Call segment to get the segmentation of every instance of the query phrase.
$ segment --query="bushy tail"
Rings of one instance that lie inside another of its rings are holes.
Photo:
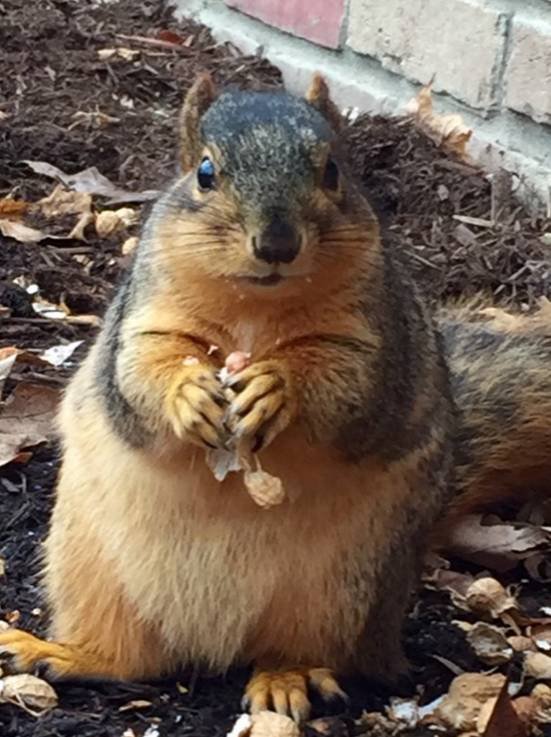
[[[451,373],[452,390],[458,411],[459,428],[456,457],[458,491],[450,511],[451,518],[481,509],[499,501],[523,500],[537,494],[551,497],[551,302],[543,300],[538,312],[530,316],[512,314],[500,309],[485,307],[479,302],[441,308],[437,319]]]

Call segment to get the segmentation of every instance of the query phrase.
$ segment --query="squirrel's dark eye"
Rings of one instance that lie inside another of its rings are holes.
[[[204,190],[212,189],[214,185],[215,173],[214,163],[206,156],[202,161],[197,171],[197,179],[200,188]]]
[[[338,167],[332,159],[328,159],[325,168],[323,178],[323,186],[327,189],[335,191],[338,189],[339,181],[339,174]]]

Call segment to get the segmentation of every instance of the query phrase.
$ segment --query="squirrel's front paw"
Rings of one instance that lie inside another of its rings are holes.
[[[227,403],[219,380],[211,367],[203,364],[184,366],[174,380],[166,398],[166,412],[172,428],[178,438],[192,442],[203,447],[217,448],[224,447],[227,437],[227,432],[224,427],[224,416]]]
[[[239,439],[250,438],[254,440],[252,450],[256,451],[266,446],[283,430],[287,427],[295,413],[295,402],[291,382],[290,373],[282,362],[274,360],[268,360],[255,363],[228,378],[227,384],[236,394],[228,409],[227,420],[234,437]]]

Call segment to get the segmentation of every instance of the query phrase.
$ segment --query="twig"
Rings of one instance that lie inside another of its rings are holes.
[[[186,55],[190,55],[193,53],[186,47],[180,44],[150,37],[135,35],[116,34],[116,38],[130,42],[138,43],[177,51]]]

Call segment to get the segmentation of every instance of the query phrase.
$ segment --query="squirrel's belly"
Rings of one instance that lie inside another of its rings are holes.
[[[370,494],[368,486],[379,487],[377,470],[337,461],[327,449],[308,448],[297,438],[288,437],[286,442],[276,443],[262,455],[264,467],[281,476],[289,497],[281,506],[266,510],[259,507],[250,498],[238,473],[218,483],[204,462],[204,452],[196,450],[170,465],[120,447],[102,459],[97,459],[94,498],[100,500],[101,510],[93,515],[95,532],[129,597],[146,620],[159,623],[168,651],[183,662],[202,663],[220,671],[237,661],[277,655],[331,666],[357,638],[359,626],[355,593],[348,585],[361,559],[348,553],[369,546],[375,552],[381,541],[370,525],[374,503],[380,511],[381,499]],[[367,549],[362,560],[372,558]],[[380,533],[384,541],[384,519]]]

